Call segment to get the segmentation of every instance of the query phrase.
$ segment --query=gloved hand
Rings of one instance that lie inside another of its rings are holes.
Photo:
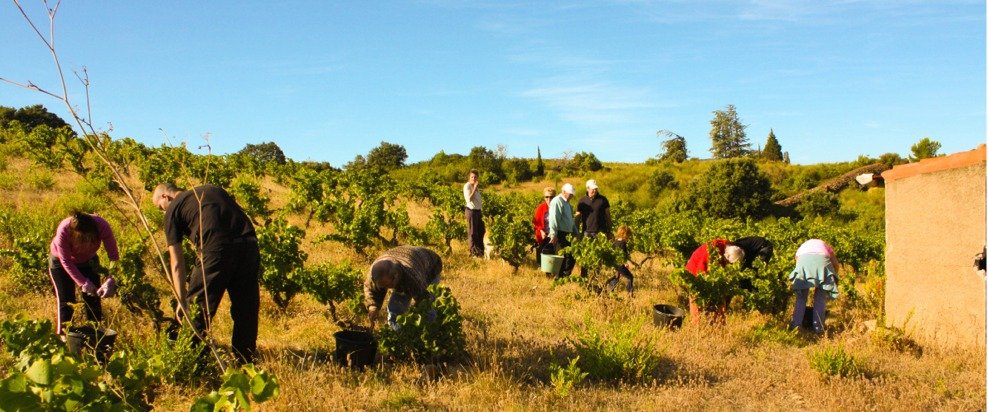
[[[97,289],[96,285],[91,282],[86,281],[88,282],[80,286],[81,289],[83,293],[90,295],[94,295],[97,293]]]
[[[115,295],[116,287],[116,283],[114,278],[110,277],[104,281],[101,287],[97,291],[97,295],[102,298],[106,298],[111,297]]]

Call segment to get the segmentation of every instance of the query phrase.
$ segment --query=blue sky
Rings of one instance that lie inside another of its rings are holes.
[[[385,141],[405,146],[411,162],[429,159],[439,151],[466,154],[473,146],[506,146],[508,156],[534,157],[537,145],[547,159],[586,150],[604,161],[641,162],[661,151],[656,131],[665,129],[686,137],[690,156],[709,158],[711,113],[734,104],[753,147],[763,145],[771,128],[795,164],[854,160],[859,154],[908,153],[911,145],[926,136],[942,143],[942,154],[972,149],[986,140],[985,2],[962,0],[821,1],[807,0],[687,1],[350,1],[178,1],[156,2],[106,0],[95,2],[65,1],[56,18],[56,45],[65,70],[88,69],[94,123],[118,137],[131,137],[150,145],[187,142],[191,149],[202,145],[207,134],[214,153],[233,153],[248,143],[276,142],[291,159],[328,161],[337,167]],[[51,58],[12,3],[0,3],[0,77],[57,90],[58,85]],[[49,97],[0,83],[0,105],[15,107],[41,103],[63,116],[68,112]],[[84,90],[69,72],[71,99],[83,107]],[[47,31],[46,15],[34,1],[26,0],[28,11]]]

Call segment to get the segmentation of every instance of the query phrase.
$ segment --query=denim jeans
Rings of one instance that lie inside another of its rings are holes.
[[[398,316],[407,312],[411,305],[412,296],[407,294],[395,291],[393,291],[387,305],[388,307],[388,322],[390,327],[394,330],[398,330],[398,326],[396,322]],[[437,316],[435,309],[430,309],[426,316],[426,321],[433,322],[436,320]],[[438,275],[435,280],[430,284],[438,284],[439,280]],[[435,296],[430,293],[428,297],[430,300],[434,300]]]
[[[828,298],[828,292],[819,287],[814,287],[813,320],[813,327],[815,332],[822,333],[824,329],[826,313],[826,302]],[[809,293],[809,289],[795,289],[796,301],[790,326],[794,328],[800,327],[804,317]]]

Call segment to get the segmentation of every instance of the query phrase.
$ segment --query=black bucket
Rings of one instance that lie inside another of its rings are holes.
[[[810,331],[814,330],[814,323],[813,325],[814,316],[813,307],[808,305],[805,309],[804,315],[802,321],[802,327],[806,330]],[[825,311],[825,317],[829,312],[830,311]]]
[[[99,363],[104,363],[109,359],[113,352],[117,332],[111,329],[97,329],[86,326],[87,327],[72,328],[67,331],[66,336],[66,344],[69,352],[77,356],[82,356],[83,352],[93,354]]]
[[[653,309],[653,322],[656,326],[673,328],[673,329],[681,327],[685,314],[684,310],[674,306],[662,304],[656,304]]]
[[[366,366],[372,366],[376,363],[377,347],[377,343],[372,333],[367,331],[351,330],[345,330],[334,333],[336,345],[334,356],[335,361],[344,366],[357,369],[362,369]]]

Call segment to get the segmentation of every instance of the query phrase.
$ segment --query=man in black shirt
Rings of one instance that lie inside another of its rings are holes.
[[[608,199],[598,192],[598,186],[595,180],[591,179],[586,182],[587,194],[579,201],[576,213],[580,231],[584,237],[592,237],[599,233],[605,234],[608,238],[612,238],[612,225],[610,213],[610,205]]]
[[[587,194],[579,202],[577,206],[576,218],[580,231],[585,238],[591,238],[600,233],[604,234],[609,240],[612,236],[612,225],[610,213],[610,205],[608,199],[598,192],[598,186],[595,180],[591,179],[586,182]],[[587,273],[586,269],[581,267],[581,276],[586,277]]]
[[[187,312],[190,296],[200,309],[190,320],[198,331],[208,331],[208,323],[215,314],[224,292],[230,293],[231,317],[233,321],[232,344],[235,356],[243,363],[252,363],[256,350],[259,304],[259,250],[253,225],[242,209],[224,189],[211,185],[203,185],[190,190],[182,190],[171,184],[159,184],[151,197],[155,205],[165,212],[164,222],[174,289],[178,295],[180,308],[183,314]],[[187,236],[202,256],[188,278],[181,242]]]

